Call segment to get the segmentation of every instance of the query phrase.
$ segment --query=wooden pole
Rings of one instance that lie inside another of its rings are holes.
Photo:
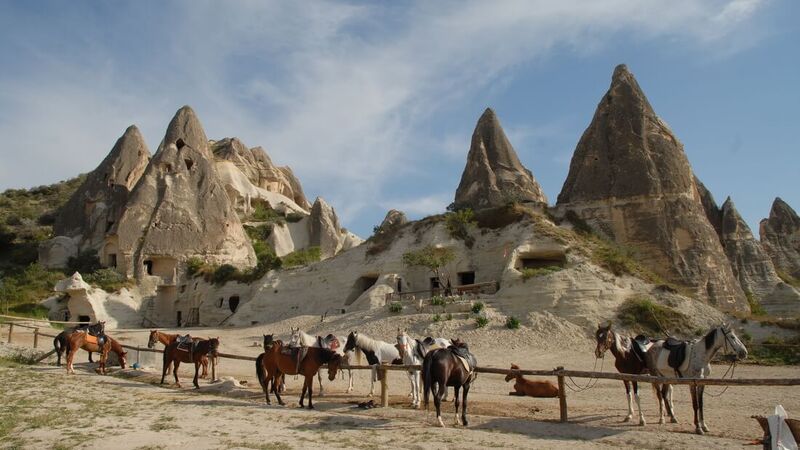
[[[389,397],[388,376],[388,372],[382,367],[378,369],[381,376],[381,407],[389,407]]]
[[[211,360],[211,380],[212,382],[216,381],[216,363],[217,357],[212,357]]]
[[[563,424],[568,421],[568,417],[566,397],[564,377],[563,373],[557,376],[558,380],[559,406],[560,408],[560,420]],[[556,370],[559,371],[563,371],[563,367],[559,366]]]
[[[138,344],[136,347],[136,363],[140,365],[141,367],[140,358],[140,347]]]
[[[9,332],[8,336],[7,343],[12,343],[12,338],[14,323],[12,322],[10,323],[9,324]]]
[[[38,340],[39,332],[38,334],[39,328],[35,328],[33,334],[34,332],[34,338],[33,345],[34,349],[38,348]]]

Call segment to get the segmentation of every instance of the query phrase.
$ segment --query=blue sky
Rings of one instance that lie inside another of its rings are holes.
[[[138,124],[154,152],[174,111],[186,103],[196,109],[210,139],[237,136],[250,146],[263,146],[278,165],[291,165],[311,200],[319,194],[335,207],[344,225],[366,238],[391,207],[404,210],[413,218],[440,212],[451,202],[465,162],[473,126],[486,106],[494,108],[522,161],[535,174],[552,204],[561,189],[573,150],[608,85],[615,64],[626,62],[659,114],[679,137],[696,172],[721,204],[729,194],[752,228],[767,214],[775,195],[800,210],[798,127],[800,96],[800,2],[789,0],[655,0],[533,1],[485,2],[221,2],[199,1],[165,2],[0,2],[0,137],[0,189],[48,184],[94,169],[128,125]]]

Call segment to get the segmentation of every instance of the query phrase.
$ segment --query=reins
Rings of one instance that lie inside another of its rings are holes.
[[[571,376],[567,376],[566,378],[572,385],[565,383],[565,386],[573,392],[578,393],[589,390],[596,386],[600,378],[590,377],[586,385],[582,386],[578,385],[575,381]],[[603,356],[599,358],[601,361],[601,365],[600,372],[602,372],[604,363],[605,352],[603,352]],[[596,358],[593,366],[592,372],[596,372],[596,367],[598,358]]]
[[[734,375],[735,369],[737,363],[737,359],[732,359],[731,363],[730,363],[728,368],[721,378],[724,380],[730,371],[730,379],[732,379]],[[723,328],[721,330],[725,339],[725,353],[722,355],[727,355],[728,349],[729,339],[727,334]],[[707,393],[713,397],[719,397],[725,393],[731,385],[727,385],[717,394]],[[733,347],[732,343],[730,347]]]

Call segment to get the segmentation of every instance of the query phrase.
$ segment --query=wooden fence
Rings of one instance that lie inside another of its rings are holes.
[[[672,378],[602,372],[568,370],[560,367],[550,370],[534,370],[522,369],[516,370],[488,367],[478,367],[474,370],[478,373],[502,375],[517,374],[532,376],[551,376],[556,377],[559,389],[560,422],[568,422],[567,396],[565,378],[580,378],[599,379],[679,385],[710,386],[800,386],[800,378],[723,379],[719,378]],[[398,371],[421,370],[421,365],[380,365],[376,367],[368,365],[342,366],[342,369],[359,370],[371,370],[375,368],[381,373],[381,406],[389,407],[389,388],[387,372],[392,371]],[[39,327],[13,322],[6,322],[9,327],[8,343],[13,343],[14,326],[33,330],[33,340],[34,348],[38,348],[39,336],[54,338],[55,335],[40,332]],[[216,381],[216,367],[218,358],[223,358],[255,362],[257,357],[223,353],[218,353],[216,358],[211,359],[212,375],[211,381]],[[131,345],[121,344],[123,348],[136,351],[137,362],[141,352],[163,353],[163,350]],[[37,362],[44,360],[56,351],[52,350],[38,359]]]

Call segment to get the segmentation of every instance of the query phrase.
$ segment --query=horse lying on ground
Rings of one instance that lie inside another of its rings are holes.
[[[556,397],[559,395],[558,388],[555,384],[550,381],[539,381],[527,380],[518,372],[516,373],[509,373],[505,378],[506,382],[516,378],[514,386],[515,391],[509,392],[509,396],[524,396],[546,398]],[[511,364],[511,370],[517,371],[521,368],[515,364]]]
[[[710,373],[710,361],[723,347],[726,353],[730,350],[735,351],[734,360],[742,360],[747,357],[748,351],[729,324],[724,324],[710,330],[705,337],[690,341],[680,341],[673,339],[655,342],[646,353],[646,360],[648,368],[653,376],[668,377],[676,376],[680,378],[706,378]],[[703,434],[710,429],[704,424],[703,404],[704,385],[689,385],[694,413],[694,422],[697,434]],[[664,419],[662,405],[667,397],[671,399],[672,386],[668,384],[656,389],[659,402],[660,423],[664,423]],[[671,400],[666,405],[671,409]]]
[[[93,337],[104,333],[104,322],[99,322],[92,325],[87,324],[67,329],[59,333],[53,340],[53,344],[57,357],[57,366],[61,366],[61,358],[64,353],[69,351],[67,337],[75,331],[88,331]],[[92,356],[92,352],[88,352],[89,362],[94,362]]]
[[[348,336],[344,349],[345,352],[356,350],[363,352],[367,359],[369,365],[373,366],[371,380],[370,397],[374,396],[374,385],[378,378],[378,373],[377,366],[381,364],[403,364],[398,349],[393,345],[383,341],[373,339],[356,331],[352,331]]]
[[[83,349],[90,352],[100,352],[99,367],[95,370],[102,375],[106,375],[106,365],[109,352],[112,351],[117,354],[121,368],[126,368],[127,361],[126,358],[127,353],[117,341],[107,335],[93,336],[83,331],[77,331],[69,335],[67,339],[69,349],[66,360],[67,366],[67,373],[74,374],[74,369],[73,365],[74,357],[79,349]]]
[[[173,364],[173,373],[175,381],[177,387],[181,387],[178,377],[178,369],[181,362],[190,363],[194,363],[195,367],[195,372],[193,380],[193,384],[197,390],[199,387],[198,381],[199,373],[199,369],[202,364],[204,358],[211,357],[216,357],[219,345],[219,338],[206,339],[192,340],[192,342],[185,346],[178,340],[166,346],[164,350],[163,357],[162,375],[161,384],[164,384],[164,380],[169,366]]]
[[[178,334],[170,334],[158,331],[159,330],[151,330],[150,333],[147,347],[151,349],[155,348],[155,344],[159,342],[163,344],[165,348],[170,344],[176,341],[180,335]],[[208,367],[209,363],[208,358],[204,355],[201,360],[202,370],[201,378],[205,379],[208,375]],[[172,369],[172,364],[171,362],[167,369],[166,374],[170,374]],[[192,338],[196,341],[200,341],[200,338]]]
[[[304,399],[307,391],[309,400],[308,409],[313,409],[313,379],[323,364],[328,364],[328,377],[330,381],[334,380],[341,364],[341,356],[333,350],[316,347],[310,347],[305,350],[306,354],[298,364],[296,354],[304,349],[284,347],[282,341],[278,340],[272,342],[267,352],[263,353],[257,358],[256,373],[265,395],[267,404],[272,404],[268,392],[274,392],[280,405],[285,405],[276,387],[280,379],[285,375],[301,375],[305,377],[299,403],[300,407],[304,407]],[[284,348],[290,349],[289,355],[282,352]]]
[[[468,425],[467,415],[467,398],[470,387],[475,378],[476,374],[474,370],[477,365],[474,355],[469,352],[467,344],[456,339],[448,349],[437,349],[430,352],[425,356],[422,367],[424,390],[424,401],[426,412],[429,406],[429,395],[432,391],[436,413],[436,417],[440,426],[445,427],[441,417],[441,400],[447,386],[454,386],[455,424],[463,423],[464,427]],[[461,421],[459,423],[459,393],[463,388],[463,398]]]
[[[291,327],[291,335],[288,347],[311,347],[324,348],[332,350],[339,354],[342,358],[342,363],[346,365],[357,364],[360,362],[361,354],[359,350],[355,349],[348,351],[344,351],[343,343],[347,340],[329,333],[326,337],[317,336],[313,336],[297,328]],[[349,382],[347,392],[352,392],[354,382],[352,370],[347,369]],[[321,375],[319,372],[317,375],[319,386],[319,396],[324,396],[324,392]]]
[[[605,327],[599,324],[595,334],[597,345],[595,351],[596,358],[601,358],[609,349],[615,358],[615,366],[619,373],[639,375],[647,374],[648,370],[645,359],[645,354],[652,344],[645,336],[638,336],[634,338],[622,336],[614,332],[610,323]],[[635,397],[636,402],[639,413],[639,425],[646,425],[640,401],[638,382],[623,381],[626,391],[628,403],[628,413],[623,422],[631,421],[633,414],[633,406],[632,397]],[[668,405],[668,412],[672,421],[676,423],[670,397]],[[631,392],[631,384],[633,388],[633,396]]]

